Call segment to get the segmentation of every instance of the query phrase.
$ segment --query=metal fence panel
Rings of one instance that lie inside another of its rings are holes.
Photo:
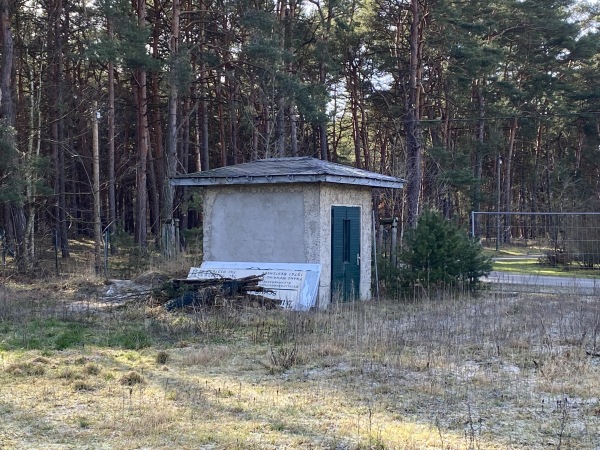
[[[479,239],[484,247],[500,252],[533,257],[538,257],[550,265],[561,265],[593,269],[600,269],[600,212],[528,212],[501,212],[472,212],[471,219],[471,231],[473,236]]]

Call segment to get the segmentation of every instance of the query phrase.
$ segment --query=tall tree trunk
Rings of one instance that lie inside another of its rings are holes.
[[[316,5],[323,24],[323,33],[321,38],[324,48],[329,40],[329,36],[331,29],[331,22],[334,16],[333,9],[333,2],[327,2],[327,12],[325,15],[319,5]],[[320,123],[318,127],[319,139],[319,153],[320,159],[327,161],[329,158],[327,135],[327,129],[326,124]],[[328,67],[326,62],[322,58],[319,62],[319,84],[322,86],[326,86],[327,78],[327,71]]]
[[[14,44],[11,25],[11,17],[10,4],[14,3],[9,0],[0,0],[0,32],[2,40],[2,54],[0,72],[0,109],[1,119],[9,129],[8,137],[10,141],[9,144],[14,148],[16,143],[12,133],[15,123],[15,114],[13,102],[12,85],[12,76],[14,52]]]
[[[11,24],[11,2],[7,0],[0,0],[0,33],[2,40],[2,53],[0,71],[0,117],[6,130],[6,135],[4,136],[5,144],[10,152],[15,152],[10,158],[15,158],[11,162],[15,175],[19,172],[21,163],[16,152],[15,117],[12,89],[12,73],[14,53],[14,45]],[[8,222],[8,237],[15,242],[15,254],[19,271],[27,270],[29,260],[25,243],[26,222],[25,211],[21,201],[12,201],[5,206],[5,217]]]
[[[485,138],[485,98],[483,92],[482,81],[477,81],[475,89],[475,95],[477,103],[478,113],[478,119],[476,137],[475,162],[474,167],[474,176],[476,184],[476,190],[474,198],[474,210],[479,211],[480,209],[481,195],[481,185],[483,169],[483,149]]]
[[[150,231],[155,237],[158,237],[160,233],[161,205],[160,201],[164,194],[161,194],[159,186],[163,184],[158,180],[159,176],[158,173],[160,170],[158,161],[164,159],[157,157],[156,153],[161,151],[151,144],[152,140],[151,138],[150,127],[148,127],[146,131],[147,135],[146,142],[148,142],[148,156],[147,179],[148,192],[149,192],[148,204],[150,215],[149,221],[150,225]],[[156,142],[156,133],[151,133],[154,137]]]
[[[209,162],[209,136],[208,97],[208,85],[206,63],[202,61],[201,68],[201,95],[199,117],[199,122],[198,130],[200,134],[200,138],[198,143],[200,146],[198,170],[205,171],[210,169]]]
[[[107,107],[108,111],[108,146],[107,150],[108,154],[108,165],[107,172],[108,178],[107,182],[108,192],[108,217],[110,234],[114,235],[116,228],[117,215],[116,211],[115,172],[115,93],[114,64],[112,60],[108,62],[108,103]],[[107,24],[109,39],[112,39],[114,35],[112,21],[110,17]],[[117,253],[117,248],[114,239],[110,239],[110,251],[113,256]]]
[[[28,258],[34,259],[35,255],[35,219],[37,211],[35,201],[37,193],[36,187],[38,178],[34,166],[34,161],[37,161],[40,155],[42,115],[40,107],[41,88],[34,94],[35,80],[36,76],[32,67],[30,69],[30,89],[31,91],[29,109],[29,125],[30,131],[28,135],[27,156],[28,163],[27,166],[26,209],[26,218],[25,249]]]
[[[261,122],[260,115],[259,104],[260,106],[260,101],[253,98],[256,109],[255,117],[253,121],[252,135],[251,146],[251,156],[252,160],[257,160],[259,157],[259,143]]]
[[[200,68],[200,78],[199,82],[200,96],[200,103],[199,112],[197,116],[197,133],[199,137],[198,141],[199,149],[197,168],[198,171],[205,171],[210,169],[209,164],[209,123],[208,100],[209,85],[208,76],[207,65],[204,57],[201,57]],[[207,5],[201,0],[200,15],[200,31],[198,39],[198,44],[201,55],[206,50],[205,46],[206,36],[206,25]]]
[[[327,161],[329,158],[328,144],[327,137],[327,128],[325,124],[320,124],[318,129],[319,133],[319,151],[320,159]]]
[[[174,245],[178,245],[175,241],[174,227],[171,221],[173,220],[174,188],[169,182],[169,178],[176,174],[177,158],[177,130],[178,92],[176,68],[179,55],[179,32],[180,4],[179,0],[173,0],[172,5],[173,10],[172,14],[170,46],[171,66],[169,76],[169,89],[167,131],[166,164],[166,178],[164,181],[164,188],[165,196],[163,206],[163,231],[162,229],[164,250],[169,254]]]
[[[537,124],[536,135],[534,154],[534,169],[532,177],[528,177],[529,179],[533,178],[533,182],[531,188],[532,192],[531,193],[532,204],[529,207],[531,212],[540,212],[539,201],[539,184],[540,178],[539,171],[541,155],[542,150],[543,126],[541,122]]]
[[[240,152],[238,144],[239,123],[238,116],[237,100],[236,95],[235,76],[234,72],[228,70],[226,73],[226,79],[228,94],[228,107],[230,142],[231,146],[232,158],[233,165],[239,163]]]
[[[516,134],[518,126],[518,120],[516,116],[512,121],[509,133],[508,149],[505,164],[505,174],[504,197],[504,210],[508,212],[512,211],[512,166],[515,144]],[[510,226],[505,226],[506,232],[504,238],[504,242],[509,243],[511,238],[510,233]],[[511,217],[508,213],[505,218],[505,224],[510,224]]]
[[[191,123],[190,119],[193,112],[191,105],[191,101],[189,96],[186,96],[182,106],[184,118],[182,121],[182,126],[181,130],[182,134],[182,143],[178,158],[181,162],[182,168],[182,173],[186,174],[191,172],[190,167],[193,165],[190,157],[191,133]],[[181,231],[190,228],[189,219],[189,197],[188,193],[190,188],[182,187],[180,192],[177,196],[178,202],[181,205],[179,210],[180,214],[180,227]],[[196,109],[198,105],[196,104],[193,109]]]
[[[101,254],[100,252],[102,240],[101,207],[100,182],[100,167],[99,144],[98,115],[97,102],[94,100],[92,108],[92,150],[93,158],[92,162],[93,170],[93,207],[94,229],[94,246],[95,268],[97,274],[101,266]]]
[[[135,241],[142,248],[147,248],[147,205],[148,201],[147,188],[148,148],[149,150],[148,135],[147,108],[147,76],[145,68],[140,68],[135,71],[134,88],[136,98],[137,110],[137,128],[136,189],[135,228]],[[136,7],[137,18],[139,28],[144,27],[146,10],[145,5],[145,0],[133,0]]]
[[[349,80],[348,80],[350,100],[350,105],[352,121],[352,136],[354,149],[355,165],[358,169],[362,168],[361,157],[361,142],[360,134],[359,111],[361,107],[359,97],[359,84],[360,84],[358,71],[359,69],[357,65],[354,61],[353,55],[351,54],[352,50],[348,49],[347,59],[349,66]]]
[[[64,89],[63,85],[64,81],[63,76],[64,66],[63,43],[63,33],[61,23],[61,18],[63,11],[63,7],[62,0],[58,0],[55,4],[55,14],[53,27],[55,47],[54,47],[56,62],[54,66],[53,79],[56,96],[54,121],[52,129],[53,133],[55,161],[55,194],[57,197],[57,205],[58,231],[57,236],[62,258],[66,258],[70,256],[70,252],[68,240],[68,232],[66,198],[65,162],[64,153],[65,140],[64,131]]]
[[[370,150],[368,120],[367,113],[365,108],[361,108],[361,120],[360,133],[361,145],[363,152],[363,168],[367,170],[371,170],[371,157]],[[361,88],[361,104],[365,103],[364,102],[364,95]]]
[[[290,145],[291,155],[295,157],[299,155],[298,145],[297,128],[297,122],[296,124],[297,117],[295,113],[295,107],[292,101],[289,107],[288,111],[288,115],[290,122]]]
[[[415,227],[419,218],[420,195],[422,176],[422,134],[419,115],[419,92],[421,80],[419,74],[419,70],[421,54],[420,36],[421,18],[418,0],[412,0],[411,5],[412,18],[409,41],[410,51],[408,104],[406,118],[407,142],[407,196],[408,210],[407,219],[409,227]]]
[[[228,166],[227,157],[226,147],[225,124],[225,119],[223,105],[223,99],[221,87],[217,87],[217,93],[218,113],[220,154],[221,166]]]
[[[162,110],[159,106],[161,102],[160,80],[158,74],[154,73],[150,77],[150,92],[151,99],[148,103],[153,106],[151,114],[152,120],[148,130],[149,136],[148,182],[150,195],[149,202],[151,217],[151,232],[157,238],[161,233],[161,224],[168,199],[164,196],[168,195],[168,189],[165,185],[167,173],[168,156],[163,149],[163,119]],[[157,60],[161,59],[159,44],[161,37],[161,31],[162,21],[156,20],[153,27],[152,48],[153,58]],[[161,2],[154,2],[154,17],[161,17],[163,6]]]
[[[147,113],[152,119],[148,126],[147,132],[148,152],[148,165],[147,169],[148,177],[148,189],[150,196],[148,199],[148,204],[150,215],[150,231],[154,236],[158,236],[160,232],[160,220],[162,213],[161,206],[164,200],[165,158],[165,154],[163,148],[163,136],[162,129],[163,117],[161,113],[162,108],[158,107],[153,107],[152,112],[148,111]],[[146,103],[150,105],[160,105],[160,92],[158,86],[158,77],[152,76],[149,82],[151,89],[151,98]]]
[[[286,121],[286,115],[291,122],[292,119],[290,115],[293,111],[293,103],[290,96],[284,87],[280,86],[277,91],[276,98],[277,107],[276,124],[276,154],[280,157],[288,156],[297,154],[297,138],[295,124],[290,124],[290,150],[286,150],[286,136],[287,132]],[[280,33],[279,40],[281,55],[288,53],[293,53],[292,46],[292,27],[296,12],[296,2],[285,0],[277,0],[279,28]],[[294,70],[292,62],[286,63],[282,61],[285,66],[285,70],[291,75]]]
[[[285,107],[285,101],[284,96],[280,95],[277,101],[277,112],[276,119],[275,136],[276,150],[275,152],[277,157],[285,157],[285,129],[284,125]]]
[[[474,97],[477,102],[478,118],[477,129],[475,139],[475,159],[473,169],[473,174],[475,182],[472,203],[472,209],[475,211],[481,211],[481,190],[483,167],[483,151],[485,135],[485,100],[482,87],[483,81],[477,80],[474,87]],[[478,229],[477,223],[473,224],[475,229]]]

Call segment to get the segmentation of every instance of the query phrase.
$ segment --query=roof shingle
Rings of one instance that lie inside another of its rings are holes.
[[[271,158],[189,174],[176,176],[170,179],[171,184],[177,186],[204,186],[258,184],[289,183],[308,183],[321,182],[391,188],[402,188],[405,183],[404,179],[355,168],[310,157],[289,157],[285,158]]]

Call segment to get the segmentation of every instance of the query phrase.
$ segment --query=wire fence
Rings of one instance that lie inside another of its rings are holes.
[[[518,257],[537,257],[542,262],[552,266],[567,266],[575,268],[600,269],[600,212],[563,212],[559,213],[547,212],[530,213],[502,211],[498,212],[471,212],[471,235],[479,239],[484,247],[492,249],[502,254]]]

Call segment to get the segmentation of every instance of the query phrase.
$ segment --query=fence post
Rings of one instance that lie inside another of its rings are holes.
[[[106,279],[108,279],[108,265],[109,249],[110,233],[110,229],[111,228],[107,227],[104,232],[104,274]]]
[[[372,233],[373,255],[374,260],[375,278],[375,288],[376,300],[379,300],[379,284],[378,267],[378,263],[377,259],[378,257],[377,250],[376,225],[375,216],[375,212],[373,209],[372,214]]]
[[[179,218],[175,218],[173,219],[174,225],[174,244],[173,242],[174,248],[174,254],[177,255],[179,254],[180,246],[180,227],[179,229],[180,220]]]
[[[54,228],[54,234],[53,239],[54,247],[55,267],[56,276],[58,277],[59,273],[58,251],[58,230]]]
[[[397,231],[398,219],[399,218],[395,217],[392,220],[392,230],[391,243],[392,247],[391,258],[392,265],[394,268],[397,267]]]
[[[3,269],[6,265],[6,256],[7,250],[6,246],[5,231],[3,228],[0,228],[0,247],[2,263]]]

